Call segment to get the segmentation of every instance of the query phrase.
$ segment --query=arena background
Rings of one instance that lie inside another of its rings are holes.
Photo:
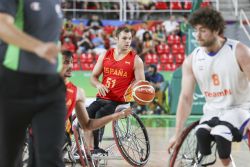
[[[195,10],[201,7],[211,6],[221,12],[227,23],[224,36],[238,40],[250,47],[250,25],[249,21],[250,11],[250,0],[63,0],[63,8],[66,18],[65,23],[69,21],[76,25],[81,23],[85,26],[93,14],[98,15],[103,24],[103,28],[107,34],[112,32],[117,26],[127,25],[139,32],[145,22],[149,31],[154,31],[155,26],[169,20],[170,16],[175,15],[178,22],[181,23],[184,21],[183,16],[187,16]],[[181,62],[176,65],[176,61],[172,64],[174,68],[166,68],[165,64],[161,61],[159,53],[157,61],[160,73],[164,75],[165,80],[169,81],[169,86],[166,91],[166,106],[167,111],[159,115],[150,113],[139,115],[147,129],[150,139],[151,154],[148,163],[144,166],[149,167],[160,167],[167,166],[169,157],[167,151],[168,143],[174,132],[176,110],[180,91],[181,75]],[[79,59],[75,67],[71,81],[85,90],[88,104],[95,99],[96,89],[92,87],[89,80],[94,63],[89,66],[84,66]],[[232,147],[233,151],[232,155],[238,167],[249,167],[249,148],[242,143],[234,143]],[[199,119],[202,113],[202,107],[204,103],[204,98],[197,86],[193,97],[194,101],[192,109],[192,114],[188,119],[187,124]],[[185,56],[191,53],[193,48],[197,46],[194,38],[192,34],[192,30],[189,26],[186,33],[185,48]],[[145,5],[143,9],[135,9],[133,13],[140,12],[139,17],[130,17],[131,8],[127,6],[130,2],[138,6],[137,2]],[[108,166],[113,167],[115,166],[126,167],[131,167],[123,158],[122,161],[112,160],[108,162]],[[109,138],[113,136],[111,127],[111,123],[105,127],[105,132],[104,137]],[[100,6],[82,6],[82,3],[88,4],[88,2],[98,2]],[[105,149],[107,141],[103,141],[101,147]],[[99,7],[104,4],[110,7],[110,9]],[[169,38],[166,38],[166,43],[171,46]],[[145,61],[145,67],[152,63]],[[120,3],[120,8],[112,5]],[[221,167],[221,164],[216,164],[215,166]],[[185,40],[181,39],[182,43]],[[148,5],[150,3],[155,5]]]

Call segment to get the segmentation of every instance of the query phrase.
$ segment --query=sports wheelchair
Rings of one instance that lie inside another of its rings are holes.
[[[184,129],[181,135],[181,139],[172,152],[169,158],[168,162],[168,166],[171,167],[204,167],[212,165],[218,166],[216,162],[217,158],[217,153],[216,143],[214,142],[211,143],[211,154],[207,156],[203,156],[199,153],[198,149],[196,136],[195,133],[195,128],[199,123],[199,121],[195,121],[197,122],[194,122]],[[243,137],[242,142],[240,142],[241,149],[244,149],[244,151],[248,152],[250,147],[249,146],[250,137],[249,133],[249,131],[247,136]],[[231,160],[233,166],[236,167],[236,164],[241,163],[243,163],[241,162],[234,161],[234,152],[232,149],[232,152],[230,156]],[[246,158],[243,166],[249,166],[249,162],[250,162],[247,157],[241,157],[243,158],[241,159]],[[241,164],[237,166],[240,167],[243,165]]]

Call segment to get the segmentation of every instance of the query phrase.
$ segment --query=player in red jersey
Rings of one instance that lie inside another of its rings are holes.
[[[131,96],[127,96],[130,90],[130,86],[132,82],[141,80],[145,80],[144,71],[144,67],[143,63],[141,59],[130,47],[132,39],[132,35],[130,30],[126,27],[119,27],[116,32],[116,36],[117,44],[116,48],[109,49],[107,52],[102,55],[100,55],[91,75],[91,82],[93,86],[97,88],[98,92],[96,101],[93,102],[87,109],[90,118],[100,118],[107,115],[113,114],[115,110],[118,105],[127,103],[131,101]],[[95,130],[93,133],[94,141],[94,153],[105,153],[105,151],[99,148],[99,130]],[[89,135],[89,145],[93,146],[92,142],[91,135]],[[102,74],[102,81],[99,81],[99,78]]]
[[[86,99],[84,91],[80,88],[76,86],[67,79],[71,76],[73,63],[72,54],[70,51],[64,51],[63,54],[63,68],[61,74],[63,76],[66,86],[67,90],[66,91],[66,108],[67,106],[66,122],[65,124],[67,133],[70,133],[71,129],[71,123],[70,119],[74,108],[75,108],[75,112],[78,120],[81,126],[84,130],[93,130],[99,128],[103,126],[109,122],[115,120],[128,116],[131,112],[130,108],[126,109],[121,112],[117,113],[98,119],[90,119],[87,112],[85,105],[85,101]],[[35,163],[33,147],[32,148],[33,138],[31,134],[29,135],[31,135],[28,140],[29,140],[29,155],[28,166],[33,166]],[[20,162],[18,163],[22,164],[22,160],[20,157]]]
[[[129,108],[119,113],[115,113],[111,115],[98,119],[90,119],[87,112],[85,105],[85,101],[86,99],[84,91],[80,88],[76,86],[67,79],[71,76],[73,63],[72,54],[70,51],[66,51],[62,53],[64,58],[63,61],[63,71],[62,71],[67,90],[66,93],[66,104],[67,108],[66,123],[66,130],[69,131],[71,127],[70,124],[69,119],[72,114],[73,109],[75,108],[75,112],[79,122],[81,126],[84,130],[93,130],[101,127],[113,120],[116,120],[123,117],[128,115],[131,113],[131,109]]]

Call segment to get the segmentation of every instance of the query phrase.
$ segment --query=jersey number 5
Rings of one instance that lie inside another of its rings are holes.
[[[213,85],[217,86],[221,84],[220,83],[219,76],[216,74],[212,74],[212,79]]]

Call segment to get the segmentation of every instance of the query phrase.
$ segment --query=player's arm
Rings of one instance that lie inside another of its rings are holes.
[[[191,112],[191,110],[193,99],[193,93],[195,88],[196,82],[192,69],[192,55],[190,55],[190,56],[186,58],[183,64],[182,69],[182,74],[181,91],[178,104],[176,116],[176,124],[175,135],[171,141],[170,142],[168,150],[170,151],[171,147],[172,149],[173,147],[179,138],[180,135],[184,127],[186,121]]]
[[[39,56],[46,59],[47,60],[52,63],[55,63],[56,59],[55,59],[59,51],[58,47],[53,43],[49,43],[45,44],[41,41],[25,33],[17,28],[14,24],[14,18],[12,15],[5,13],[0,13],[0,26],[1,24],[0,33],[0,39],[7,43],[14,45],[30,52],[34,53]]]
[[[245,74],[248,78],[249,81],[250,79],[250,48],[249,48],[245,45],[241,43],[238,43],[236,48],[236,52],[237,60],[241,69]]]
[[[105,94],[109,92],[108,88],[99,81],[99,78],[103,71],[103,61],[105,54],[105,53],[101,55],[100,55],[95,66],[91,75],[91,76],[90,80],[92,85],[97,88],[98,91],[100,95],[105,96],[107,95]]]
[[[102,127],[111,121],[119,119],[128,115],[131,114],[131,108],[129,108],[121,112],[115,113],[111,115],[106,116],[98,119],[90,119],[87,112],[85,104],[85,95],[83,90],[79,88],[77,88],[77,99],[75,108],[76,114],[76,115],[81,126],[84,130],[94,130]]]
[[[134,68],[135,82],[139,81],[140,80],[145,80],[145,78],[144,65],[142,60],[137,54],[135,58]]]
[[[244,45],[241,43],[239,43],[236,48],[236,54],[237,60],[241,69],[245,74],[248,78],[249,82],[250,80],[250,48],[249,48],[245,45]],[[244,136],[247,131],[250,131],[250,121],[249,121],[244,130],[243,134]]]

